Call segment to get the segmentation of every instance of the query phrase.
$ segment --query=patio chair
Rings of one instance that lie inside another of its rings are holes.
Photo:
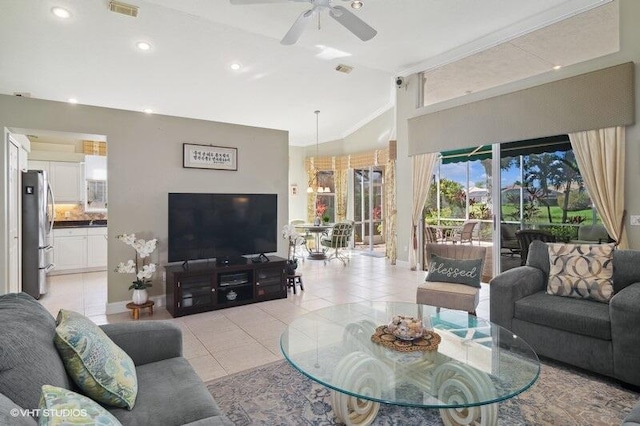
[[[324,247],[326,247],[329,254],[324,262],[325,266],[327,262],[335,258],[341,261],[346,267],[346,263],[350,260],[345,251],[349,248],[351,239],[353,232],[353,222],[341,222],[334,225],[328,237],[324,237],[320,240],[320,244]]]
[[[424,231],[424,243],[435,243],[439,242],[438,234],[438,230],[436,227],[430,226],[425,226]]]
[[[520,245],[517,238],[515,234],[516,229],[515,229],[514,225],[503,223],[500,225],[501,229],[501,250],[508,250],[508,254],[512,255],[520,253]]]
[[[468,242],[473,245],[473,235],[474,229],[478,223],[477,221],[466,221],[461,227],[455,228],[452,231],[447,237],[447,241],[450,241],[454,243],[461,242],[459,243]]]
[[[605,227],[601,224],[581,224],[578,229],[578,233],[577,240],[572,241],[572,243],[602,244],[608,243],[615,242],[609,235]]]
[[[525,230],[520,230],[516,231],[515,235],[518,240],[520,248],[521,264],[523,267],[526,263],[530,244],[535,240],[539,240],[545,242],[556,242],[556,237],[550,233],[546,231],[533,229],[529,229]]]

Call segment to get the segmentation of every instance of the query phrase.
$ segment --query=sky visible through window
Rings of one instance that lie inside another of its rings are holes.
[[[440,169],[441,177],[457,182],[466,187],[467,183],[467,162],[461,162],[457,163],[443,164]],[[469,185],[477,187],[487,187],[488,183],[487,180],[488,178],[484,167],[481,161],[471,161],[469,164]],[[521,180],[519,164],[513,165],[508,170],[502,170],[501,181],[501,185],[503,188]]]

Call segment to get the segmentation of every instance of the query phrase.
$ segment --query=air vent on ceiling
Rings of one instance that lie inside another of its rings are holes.
[[[138,7],[136,6],[112,0],[109,4],[109,10],[113,12],[133,17],[137,17],[138,13]]]
[[[13,92],[14,96],[21,97],[25,97],[29,98],[31,97],[31,93],[27,92]]]
[[[353,70],[353,67],[347,65],[341,64],[339,64],[335,69],[336,71],[348,74],[349,73]]]

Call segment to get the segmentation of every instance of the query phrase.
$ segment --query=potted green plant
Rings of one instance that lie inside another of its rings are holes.
[[[330,219],[331,218],[327,215],[324,215],[322,218],[323,223],[329,223]]]
[[[149,262],[149,256],[156,250],[157,239],[154,239],[146,241],[142,239],[136,239],[135,234],[123,234],[116,236],[117,239],[134,248],[135,252],[135,260],[131,259],[126,262],[119,263],[115,271],[119,273],[134,273],[136,278],[129,287],[129,290],[133,290],[132,301],[134,304],[139,305],[146,303],[148,299],[148,295],[147,288],[152,286],[151,279],[156,269],[156,264]]]

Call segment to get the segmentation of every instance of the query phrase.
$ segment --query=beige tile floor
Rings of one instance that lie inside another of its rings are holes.
[[[414,302],[417,285],[424,279],[424,271],[411,271],[405,266],[391,266],[385,258],[365,256],[354,252],[350,263],[346,267],[336,260],[324,265],[322,261],[307,261],[299,264],[299,271],[303,273],[304,290],[295,295],[289,290],[287,298],[198,314],[174,319],[164,308],[156,308],[151,318],[142,312],[141,319],[169,320],[180,326],[183,331],[184,354],[204,382],[209,380],[272,362],[282,358],[279,346],[280,334],[289,323],[298,316],[313,310],[336,304],[370,301],[399,301]],[[128,321],[133,320],[128,312],[106,316],[105,309],[107,297],[106,272],[51,276],[49,293],[41,298],[41,303],[54,315],[62,308],[82,313],[98,324]],[[477,315],[484,318],[489,318],[489,287],[483,283]]]

